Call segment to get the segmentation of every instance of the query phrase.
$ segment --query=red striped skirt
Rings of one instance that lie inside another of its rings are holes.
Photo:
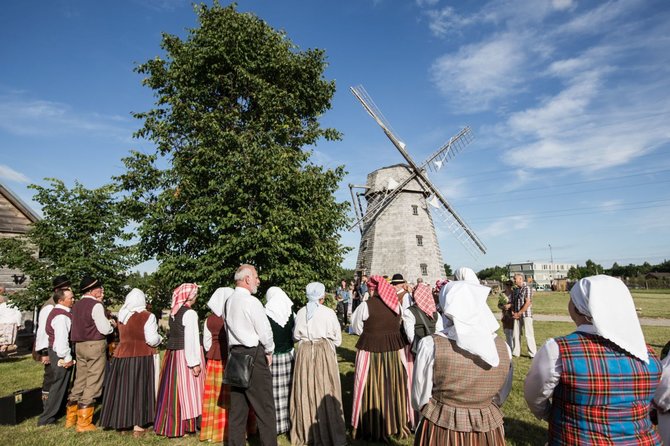
[[[220,443],[227,439],[226,430],[228,422],[228,409],[230,405],[230,387],[222,384],[224,368],[223,361],[219,360],[210,359],[207,363],[203,401],[201,430],[200,435],[200,441],[209,441]]]
[[[436,425],[428,420],[423,418],[420,422],[415,435],[414,446],[431,446],[435,445],[448,446],[505,446],[504,430],[503,426],[488,432],[462,432],[450,430]]]

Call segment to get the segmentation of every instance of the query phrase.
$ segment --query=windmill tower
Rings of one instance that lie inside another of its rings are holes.
[[[486,253],[486,248],[476,235],[445,199],[429,178],[426,170],[437,171],[472,140],[471,131],[467,126],[441,147],[419,166],[405,150],[405,144],[394,134],[386,120],[362,86],[350,88],[352,92],[368,112],[382,128],[384,132],[404,158],[407,163],[381,168],[369,174],[365,186],[349,185],[356,219],[350,229],[360,228],[361,240],[356,268],[358,272],[369,274],[388,274],[400,273],[410,282],[420,277],[430,283],[444,276],[443,261],[433,221],[433,214],[443,223],[473,256]],[[361,199],[365,198],[365,207]]]

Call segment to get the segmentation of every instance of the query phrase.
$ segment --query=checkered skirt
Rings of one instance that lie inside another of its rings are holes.
[[[225,434],[228,421],[228,409],[230,405],[230,388],[222,383],[224,371],[224,363],[220,360],[210,359],[207,363],[203,401],[200,441],[210,441],[220,443],[227,439]]]
[[[294,363],[294,349],[287,353],[277,354],[273,355],[271,367],[273,387],[273,393],[275,406],[277,434],[287,433],[291,429],[289,406],[290,396],[293,377]]]

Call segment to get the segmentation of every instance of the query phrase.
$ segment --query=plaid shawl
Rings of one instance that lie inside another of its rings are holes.
[[[413,297],[417,307],[431,319],[432,319],[436,311],[436,305],[430,288],[427,284],[419,283],[415,288],[413,292]]]
[[[367,285],[369,292],[377,289],[377,293],[386,306],[397,314],[400,314],[399,301],[395,287],[389,284],[383,277],[377,275],[369,277]]]
[[[198,290],[198,285],[191,283],[184,283],[179,286],[174,290],[172,298],[171,313],[172,318],[176,314],[183,305],[189,306],[186,302],[197,294]]]

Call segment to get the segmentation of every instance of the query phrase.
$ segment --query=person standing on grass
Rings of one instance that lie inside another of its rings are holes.
[[[649,420],[651,404],[661,376],[661,364],[650,346],[646,344],[630,292],[621,280],[606,275],[596,275],[579,280],[571,289],[568,311],[577,328],[569,335],[548,339],[533,361],[525,380],[524,395],[531,412],[538,418],[549,422],[548,441],[549,446],[564,445],[661,445],[661,439]]]
[[[512,315],[512,304],[513,282],[510,280],[504,283],[504,289],[497,306],[502,312],[502,316],[501,320],[507,343],[513,351],[514,348],[514,330],[515,320]]]
[[[512,300],[512,316],[514,320],[513,337],[513,356],[519,357],[521,349],[521,331],[523,331],[526,339],[528,353],[531,360],[535,356],[537,349],[534,333],[532,313],[532,303],[533,289],[527,285],[524,279],[524,275],[517,272],[514,276],[514,283],[516,287],[513,289]]]
[[[346,280],[342,279],[340,286],[336,290],[335,296],[337,302],[336,306],[336,310],[338,317],[340,321],[341,328],[343,329],[347,326],[349,321],[348,316],[348,310],[350,295]]]
[[[48,341],[48,353],[52,371],[52,377],[50,386],[48,390],[48,397],[45,403],[43,412],[38,419],[38,426],[42,426],[55,423],[57,417],[63,406],[69,384],[74,362],[70,345],[70,334],[72,323],[71,307],[74,303],[74,296],[71,290],[60,288],[55,291],[53,297],[54,307],[50,312],[44,325]],[[66,424],[74,426],[77,419],[76,405],[67,407]]]

